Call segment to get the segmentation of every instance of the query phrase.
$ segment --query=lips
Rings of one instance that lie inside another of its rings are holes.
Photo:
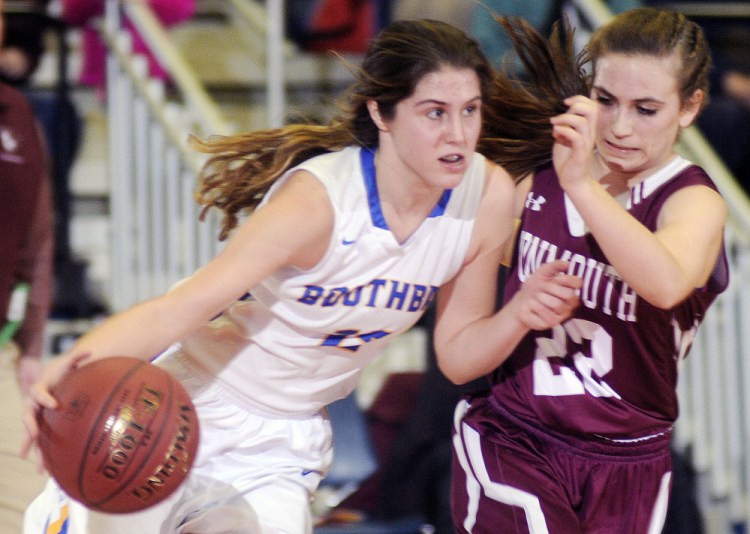
[[[463,155],[459,154],[451,154],[439,158],[439,160],[445,169],[450,172],[454,172],[459,173],[464,171],[466,167],[466,159]]]
[[[440,160],[446,163],[453,164],[460,163],[464,158],[462,155],[458,154],[453,154],[445,156],[444,156],[440,158]]]
[[[616,144],[609,141],[606,141],[606,145],[612,150],[616,152],[627,153],[632,152],[636,150],[635,148],[628,147]]]

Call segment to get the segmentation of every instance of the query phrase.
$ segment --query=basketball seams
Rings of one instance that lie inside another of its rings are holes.
[[[114,396],[110,395],[104,405],[105,409],[101,410],[99,415],[87,436],[86,445],[82,453],[79,464],[83,466],[78,478],[78,487],[79,493],[85,500],[87,505],[98,506],[112,498],[112,494],[98,501],[94,501],[88,497],[84,482],[85,477],[89,472],[89,466],[86,460],[90,453],[92,444],[101,431],[104,420],[113,414],[109,408]],[[130,367],[112,389],[113,394],[120,391],[123,385],[127,383],[136,372],[140,370],[145,362],[139,360],[135,360]],[[107,454],[112,451],[112,447],[110,446]],[[115,492],[119,493],[119,489]],[[96,469],[100,468],[101,464]]]
[[[160,443],[167,430],[167,425],[171,420],[175,407],[173,401],[175,397],[174,392],[174,384],[171,380],[166,380],[168,391],[168,398],[163,399],[159,407],[160,410],[166,408],[166,414],[164,414],[162,424],[153,426],[158,427],[158,440],[155,435],[151,438],[153,443]],[[104,503],[122,495],[125,490],[130,490],[132,482],[142,475],[144,467],[154,458],[149,454],[143,454],[137,470],[131,463],[129,470],[133,473],[128,480],[119,485],[117,489],[107,498],[97,502],[90,502],[94,506],[100,506]],[[165,373],[167,372],[155,366],[153,367],[160,373]],[[153,473],[154,469],[149,469],[147,479]],[[155,503],[167,496],[166,494],[153,502]]]

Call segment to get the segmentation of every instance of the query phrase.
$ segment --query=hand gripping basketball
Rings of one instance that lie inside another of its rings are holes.
[[[37,441],[46,468],[66,493],[89,508],[110,513],[124,513],[142,510],[160,502],[174,492],[185,479],[195,459],[199,438],[198,420],[191,400],[181,384],[166,371],[152,364],[130,357],[104,358],[71,370],[50,391],[60,404],[57,409],[42,408],[38,414],[39,435]]]

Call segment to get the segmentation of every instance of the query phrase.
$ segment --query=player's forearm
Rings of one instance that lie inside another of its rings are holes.
[[[531,329],[521,321],[515,305],[512,301],[492,317],[479,320],[469,325],[451,339],[442,341],[436,333],[435,348],[439,367],[446,377],[456,384],[464,384],[491,373],[507,359],[518,344]]]
[[[109,318],[96,326],[79,339],[69,351],[71,355],[89,354],[84,363],[111,356],[129,356],[149,361],[167,348],[173,343],[185,337],[201,323],[195,319],[186,319],[187,313],[182,316],[169,306],[167,298],[163,296],[137,305],[132,308]]]

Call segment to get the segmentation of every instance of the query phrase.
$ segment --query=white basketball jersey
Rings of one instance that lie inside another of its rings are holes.
[[[399,244],[385,223],[376,184],[373,151],[352,147],[313,158],[296,167],[313,173],[326,187],[334,210],[335,222],[328,250],[317,266],[309,270],[283,269],[249,291],[249,297],[235,305],[182,344],[183,351],[196,365],[191,366],[206,380],[217,380],[253,409],[272,414],[309,414],[355,389],[361,369],[373,360],[394,337],[412,327],[436,296],[437,288],[453,277],[464,262],[484,187],[485,159],[476,153],[459,187],[446,191],[431,213],[407,240]],[[290,176],[291,170],[274,187]]]

